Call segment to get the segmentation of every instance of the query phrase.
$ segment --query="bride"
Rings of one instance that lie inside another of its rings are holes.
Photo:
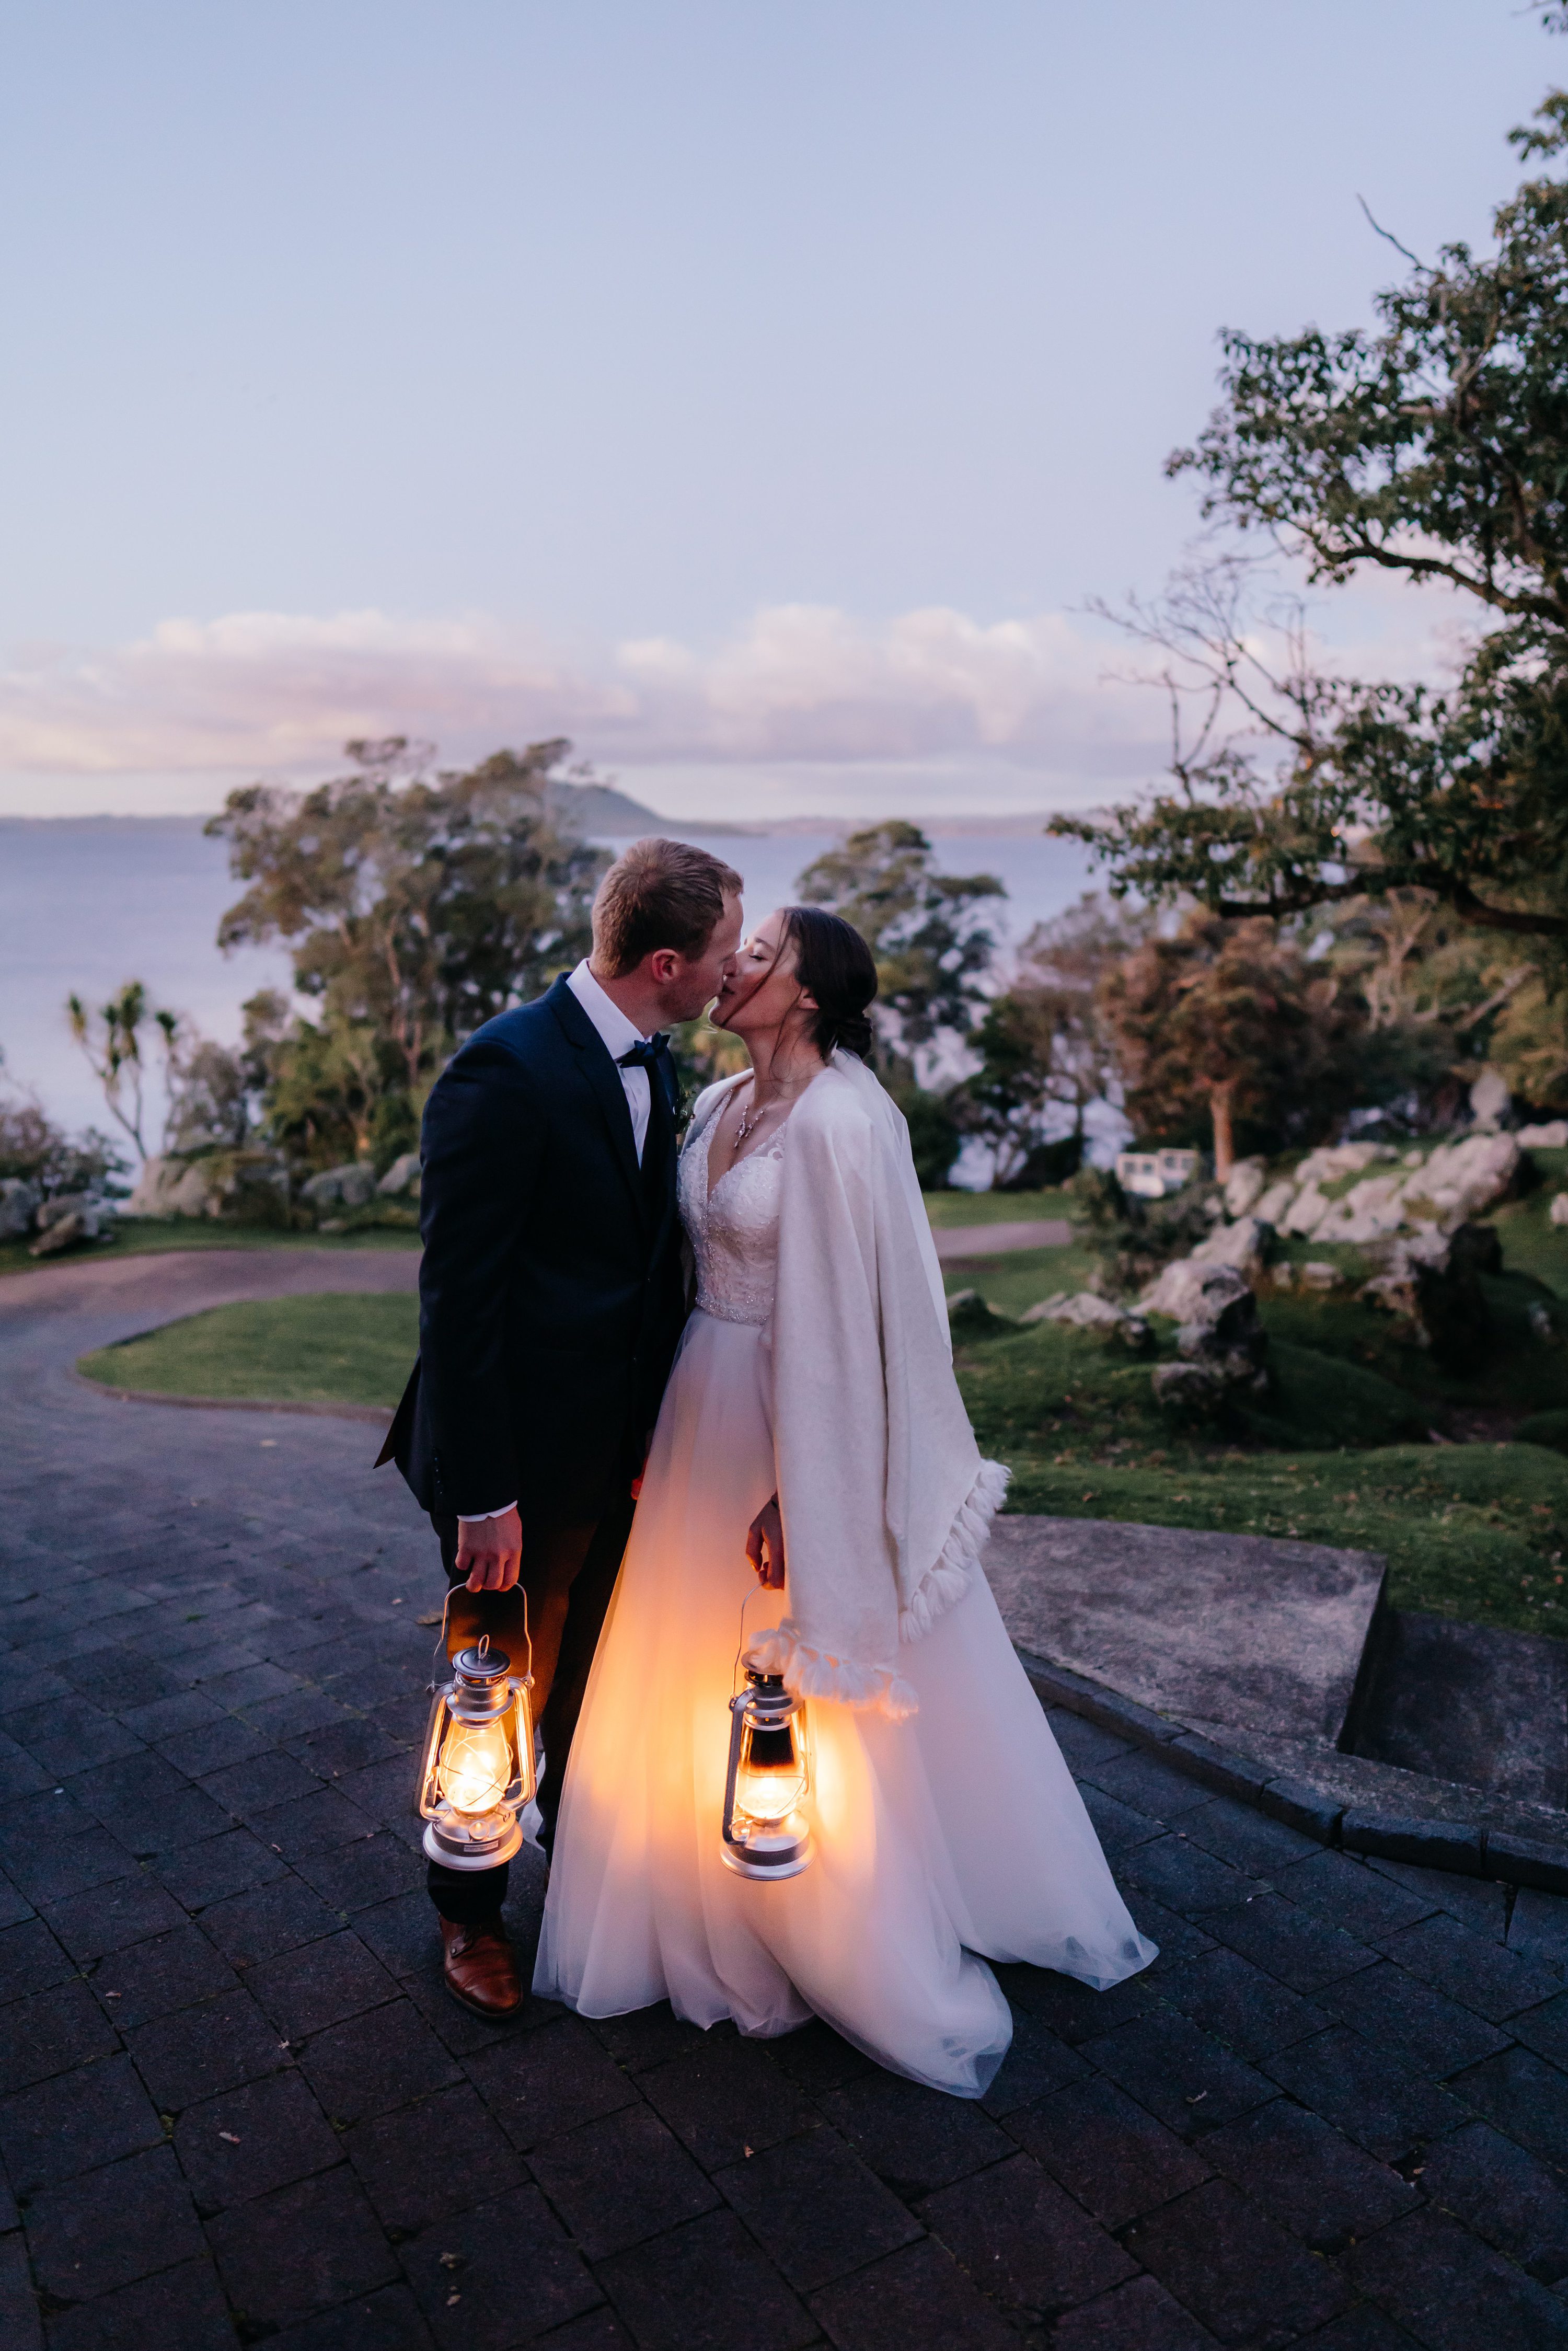
[[[747,1045],[752,1068],[700,1096],[679,1162],[679,1202],[695,1267],[695,1301],[657,1424],[631,1538],[570,1756],[533,1989],[596,2017],[669,2001],[678,2015],[706,2027],[727,2017],[747,2035],[781,2035],[818,2016],[881,2064],[962,2097],[982,2095],[1010,2043],[1011,2012],[986,1959],[1030,1961],[1107,1990],[1155,1958],[1120,1898],[1085,1810],[1008,1637],[978,1560],[1007,1472],[980,1458],[954,1381],[941,1281],[901,1115],[866,1066],[875,967],[857,931],[821,909],[776,911],[747,941],[711,1016]],[[727,1868],[721,1834],[733,1691],[744,1666],[780,1675],[809,1717],[808,1866],[782,1882],[761,1883]]]

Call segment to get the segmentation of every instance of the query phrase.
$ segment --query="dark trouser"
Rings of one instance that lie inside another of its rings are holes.
[[[523,1530],[520,1588],[527,1595],[527,1624],[532,1645],[533,1710],[544,1748],[545,1770],[538,1792],[541,1844],[548,1855],[553,1840],[569,1754],[594,1655],[631,1527],[635,1504],[623,1484],[599,1520]],[[451,1591],[446,1645],[450,1655],[488,1631],[493,1646],[506,1649],[519,1673],[527,1661],[522,1607],[517,1593],[470,1593],[456,1579],[457,1520],[432,1513]],[[508,1866],[480,1872],[458,1871],[432,1861],[426,1879],[431,1898],[444,1919],[470,1926],[494,1920],[507,1895]]]

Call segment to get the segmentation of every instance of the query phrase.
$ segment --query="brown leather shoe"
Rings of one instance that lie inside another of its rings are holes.
[[[444,1980],[447,1990],[463,2007],[490,2021],[506,2021],[521,2011],[524,1995],[513,1947],[503,1927],[463,1925],[442,1918],[440,1922],[444,1949]]]

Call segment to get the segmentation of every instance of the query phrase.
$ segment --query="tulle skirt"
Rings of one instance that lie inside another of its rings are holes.
[[[1011,2012],[986,1959],[1030,1961],[1106,1990],[1155,1957],[1123,1904],[1083,1805],[981,1576],[922,1639],[900,1648],[898,1669],[917,1692],[919,1711],[902,1722],[828,1701],[810,1701],[811,1864],[781,1884],[737,1877],[721,1860],[721,1817],[743,1601],[747,1637],[785,1612],[786,1595],[759,1592],[742,1550],[747,1525],[776,1486],[761,1330],[697,1313],[692,1316],[661,1413],[635,1523],[591,1676],[567,1774],[533,1988],[594,2017],[669,2001],[679,2016],[706,2027],[728,2017],[746,2035],[780,2035],[818,2015],[880,2064],[949,2093],[980,2096],[1009,2045]]]

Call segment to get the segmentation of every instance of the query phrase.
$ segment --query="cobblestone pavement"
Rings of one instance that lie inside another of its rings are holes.
[[[1501,2351],[1568,2340],[1568,1903],[1324,1851],[1067,1716],[1057,1726],[1141,1922],[1164,1949],[1147,1977],[1103,1998],[1028,1967],[1001,1970],[1018,2021],[1014,2052],[982,2105],[953,2101],[883,2074],[820,2025],[770,2045],[684,2027],[664,2009],[591,2025],[542,2003],[505,2032],[469,2019],[442,1993],[408,1800],[431,1635],[413,1623],[437,1593],[433,1546],[394,1476],[371,1473],[362,1425],[116,1404],[70,1381],[69,1358],[150,1319],[156,1273],[130,1289],[0,1287],[0,2338],[10,2351],[199,2351],[267,2341],[289,2351],[493,2351],[536,2341],[559,2351],[791,2351],[791,2346],[1159,2351],[1312,2342],[1321,2351]],[[521,1868],[513,1925],[528,1940],[542,1888]]]

